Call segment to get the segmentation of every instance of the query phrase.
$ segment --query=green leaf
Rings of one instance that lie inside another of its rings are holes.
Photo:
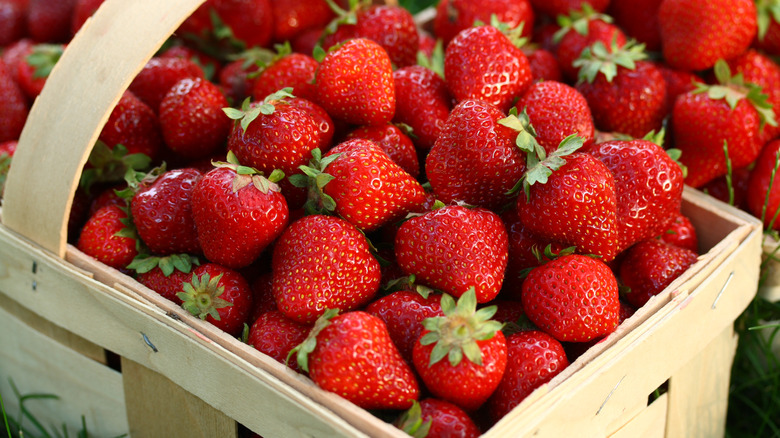
[[[245,114],[244,111],[238,109],[227,107],[228,108],[223,108],[223,111],[228,117],[229,118],[233,120],[239,120],[243,118]]]

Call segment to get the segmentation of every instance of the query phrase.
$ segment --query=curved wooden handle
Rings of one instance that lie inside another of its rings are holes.
[[[51,73],[41,94],[34,103],[19,141],[5,187],[3,205],[3,224],[62,258],[66,252],[68,219],[71,205],[84,164],[112,110],[132,80],[165,41],[177,28],[204,0],[106,0],[73,39]]]

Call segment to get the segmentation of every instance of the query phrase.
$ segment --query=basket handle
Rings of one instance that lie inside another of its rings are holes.
[[[20,137],[3,195],[3,223],[9,228],[63,258],[67,249],[67,230],[69,213],[82,170],[97,139],[112,110],[132,80],[174,31],[204,0],[106,0],[91,19],[87,21],[70,43],[48,78],[45,87],[34,103]]]

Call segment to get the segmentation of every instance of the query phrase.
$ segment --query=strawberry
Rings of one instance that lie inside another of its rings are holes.
[[[162,153],[163,140],[158,117],[155,111],[135,96],[133,92],[126,90],[111,113],[99,136],[99,140],[112,148],[120,144],[124,146],[130,154],[141,153],[156,161]]]
[[[129,228],[127,213],[121,207],[110,205],[99,210],[89,218],[82,228],[76,246],[79,250],[105,264],[117,269],[123,269],[131,263],[134,257],[138,254],[137,241],[133,233]]]
[[[614,259],[618,251],[617,201],[614,177],[608,167],[591,155],[575,151],[581,147],[583,140],[572,135],[563,141],[555,153],[546,156],[540,146],[530,156],[535,164],[530,166],[524,177],[525,195],[521,194],[517,199],[517,208],[521,220],[532,234],[547,241],[576,246],[579,253],[600,255],[606,262]]]
[[[34,99],[40,94],[51,71],[62,55],[64,50],[65,46],[61,44],[36,44],[30,48],[30,50],[24,57],[22,61],[17,64],[17,77],[19,85],[25,93],[30,99]]]
[[[267,47],[271,41],[274,26],[271,0],[213,0],[213,7],[219,19],[230,32],[235,39],[241,42],[247,47]]]
[[[28,0],[27,5],[27,27],[29,35],[37,42],[53,42],[58,43],[67,41],[70,37],[70,28],[76,0]]]
[[[142,254],[135,258],[128,268],[134,270],[140,283],[158,293],[165,298],[181,306],[182,301],[177,295],[182,289],[183,284],[192,280],[191,272],[194,265],[199,265],[200,261],[195,257],[185,254],[177,254],[161,257]]]
[[[752,46],[770,55],[776,55],[780,54],[780,12],[775,1],[771,0],[761,0],[756,1],[757,17],[757,32],[756,39],[753,41]]]
[[[129,86],[131,92],[150,107],[155,114],[159,111],[160,103],[173,85],[183,78],[204,78],[205,76],[202,68],[189,59],[183,58],[169,58],[157,56],[151,58],[134,78]]]
[[[767,143],[761,151],[755,166],[749,176],[747,192],[747,204],[749,212],[761,219],[766,229],[780,229],[780,222],[776,218],[780,204],[780,179],[776,170],[779,162],[778,154],[780,150],[780,140],[776,139]]]
[[[505,0],[493,1],[481,0],[477,1],[471,0],[441,0],[436,7],[436,15],[433,21],[433,33],[447,45],[460,32],[473,26],[475,22],[489,23],[494,14],[499,22],[505,23],[511,28],[516,28],[522,25],[522,36],[531,37],[531,32],[534,27],[535,15],[530,0]]]
[[[507,349],[505,337],[500,330],[502,324],[490,319],[495,312],[495,306],[490,306],[477,311],[477,299],[472,287],[468,292],[464,293],[457,302],[449,294],[442,295],[441,305],[444,316],[431,317],[423,321],[425,329],[413,349],[413,358],[414,366],[428,390],[436,397],[450,402],[469,412],[475,411],[487,400],[497,387],[503,375],[507,362]]]
[[[638,241],[657,236],[669,227],[670,221],[680,212],[684,183],[683,172],[678,163],[673,160],[663,148],[648,140],[620,141],[616,140],[600,143],[592,147],[588,152],[603,162],[610,170],[614,176],[617,202],[618,252],[623,251]]]
[[[312,323],[328,309],[354,310],[368,303],[379,289],[380,273],[379,262],[371,255],[366,237],[347,221],[333,216],[313,215],[304,217],[292,223],[283,233],[274,247],[272,260],[273,282],[273,293],[279,310],[289,318],[299,322]]]
[[[530,67],[526,55],[513,42],[514,35],[508,36],[492,25],[482,25],[463,30],[446,46],[444,62],[444,72],[448,89],[457,102],[468,100],[483,100],[492,104],[504,111],[508,110],[516,97],[520,95],[530,86],[532,79]]]
[[[560,341],[583,342],[612,333],[618,325],[619,301],[617,281],[609,266],[597,259],[577,254],[569,254],[553,260],[531,270],[523,284],[522,301],[527,317],[537,326]]]
[[[765,123],[776,127],[775,114],[770,105],[766,102],[767,96],[761,93],[760,87],[742,82],[740,76],[732,77],[730,70],[725,62],[719,62],[716,66],[715,71],[719,84],[710,86],[698,85],[696,89],[678,97],[671,115],[674,146],[682,151],[681,162],[689,168],[685,183],[694,187],[699,187],[714,179],[727,173],[726,155],[723,149],[727,147],[729,158],[734,169],[745,166],[757,158],[763,144],[760,129]]]
[[[131,213],[139,236],[153,254],[168,255],[178,253],[199,254],[201,250],[196,229],[191,201],[193,190],[204,175],[192,167],[167,171],[150,181],[141,182],[131,201]]]
[[[580,68],[580,79],[576,87],[586,99],[594,117],[595,126],[602,131],[623,133],[639,139],[652,131],[660,130],[667,111],[666,100],[666,83],[664,77],[654,64],[644,60],[647,56],[642,45],[636,45],[631,40],[621,47],[613,45],[609,51],[604,44],[598,41],[583,51],[581,57],[573,63]]]
[[[537,330],[529,330],[515,333],[507,337],[507,365],[501,381],[488,402],[488,408],[492,421],[496,422],[502,418],[521,402],[537,388],[546,383],[570,365],[564,349],[560,342],[545,332]]]
[[[524,47],[520,48],[524,51],[528,60],[532,75],[533,82],[546,81],[554,81],[563,82],[563,74],[561,70],[556,57],[552,52],[541,48],[536,48],[532,49]]]
[[[557,17],[561,15],[565,15],[577,10],[581,9],[587,5],[596,11],[601,12],[605,11],[610,3],[610,0],[530,0],[535,10],[536,10],[551,17]]]
[[[755,4],[752,0],[715,0],[704,2],[693,0],[664,0],[657,11],[664,59],[669,66],[682,70],[695,71],[703,70],[713,67],[718,59],[728,59],[738,56],[748,48],[757,34],[757,14]]]
[[[323,153],[328,151],[333,146],[332,142],[336,132],[337,126],[326,111],[314,101],[300,97],[291,97],[286,100],[290,105],[304,110],[309,113],[318,129],[320,135],[318,147]]]
[[[702,78],[691,72],[673,69],[662,63],[654,63],[663,76],[666,83],[666,108],[665,112],[668,116],[670,114],[678,97],[682,94],[696,89],[696,84],[705,82]]]
[[[278,2],[271,2],[273,21],[273,40],[279,42],[291,40],[308,30],[321,28],[327,24],[334,17],[334,13],[329,6],[327,0],[288,0],[282,4]]]
[[[256,319],[250,329],[246,343],[279,362],[287,365],[295,371],[301,372],[297,362],[287,360],[291,351],[306,339],[312,329],[311,325],[298,323],[289,319],[276,309],[263,314]]]
[[[424,288],[417,288],[413,290],[400,290],[371,302],[365,309],[366,312],[380,318],[386,325],[391,338],[406,362],[412,363],[412,350],[423,329],[422,321],[429,317],[444,315],[441,309],[440,294],[432,294]]]
[[[396,108],[393,121],[411,126],[414,136],[413,141],[420,150],[426,151],[431,148],[441,132],[451,109],[451,101],[445,80],[429,68],[421,66],[410,66],[395,70],[393,75],[396,99]]]
[[[500,217],[491,211],[479,208],[471,209],[454,205],[440,208],[409,219],[400,226],[395,238],[395,253],[398,263],[406,273],[414,275],[420,283],[439,289],[456,297],[460,297],[471,288],[475,288],[478,303],[486,303],[495,298],[502,286],[508,255],[508,237]]]
[[[253,60],[247,57],[243,57],[227,63],[220,70],[217,82],[223,90],[230,103],[241,102],[252,95],[252,91],[255,83],[255,74],[259,71],[260,67],[253,62]]]
[[[211,80],[219,76],[222,64],[222,61],[206,53],[201,49],[179,43],[175,43],[158,54],[163,58],[178,58],[189,59],[199,66],[203,71],[205,78]]]
[[[738,57],[728,60],[729,68],[736,74],[742,74],[743,79],[746,83],[750,83],[760,86],[763,93],[767,95],[767,103],[771,104],[774,109],[780,107],[780,67],[768,56],[753,49],[749,49]],[[764,143],[779,136],[780,136],[780,127],[768,125],[764,127],[761,133]]]
[[[71,35],[75,35],[82,26],[94,13],[102,4],[104,0],[75,0],[74,9],[70,29]]]
[[[599,41],[610,51],[614,46],[621,47],[626,43],[628,39],[621,29],[612,23],[612,18],[594,11],[589,5],[585,4],[582,10],[576,10],[558,17],[560,27],[553,37],[555,44],[554,52],[558,60],[564,78],[573,82],[579,77],[579,68],[573,64],[581,55],[584,49]]]
[[[609,6],[606,12],[613,18],[616,25],[618,26],[630,37],[645,45],[648,51],[657,52],[661,50],[661,43],[660,30],[658,24],[658,10],[662,0],[609,0]]]
[[[26,98],[23,92],[10,74],[5,65],[0,62],[0,142],[12,141],[18,140],[27,119],[29,108]]]
[[[290,104],[287,100],[292,96],[286,88],[266,97],[263,101],[245,105],[241,110],[225,109],[231,119],[236,120],[228,139],[228,147],[237,157],[241,163],[267,173],[277,169],[281,170],[288,176],[299,172],[298,167],[307,163],[311,157],[311,151],[319,146],[321,133],[317,124],[310,112]]]
[[[191,282],[182,284],[182,291],[176,295],[182,302],[182,307],[193,315],[210,323],[232,336],[238,336],[241,332],[251,313],[253,297],[246,279],[239,273],[229,268],[213,263],[206,263],[197,267],[193,270]]]
[[[266,272],[259,275],[251,281],[250,285],[254,298],[254,308],[252,314],[251,320],[255,321],[263,314],[274,310],[278,310],[272,291],[272,283],[273,277],[271,272]]]
[[[537,142],[550,154],[554,152],[563,140],[571,134],[575,134],[583,139],[585,149],[594,142],[595,128],[591,111],[586,99],[578,90],[571,86],[557,81],[541,81],[533,83],[520,98],[515,105],[518,111],[525,111],[535,129]]]
[[[480,430],[468,414],[456,405],[446,401],[434,398],[427,398],[415,403],[411,408],[405,412],[394,422],[395,426],[413,437],[442,438],[475,438],[481,435]]]
[[[303,170],[309,177],[292,180],[293,184],[299,187],[309,184],[311,200],[319,198],[324,210],[332,211],[365,232],[370,232],[392,222],[403,218],[407,213],[418,210],[426,199],[424,190],[418,181],[413,178],[391,159],[389,155],[372,141],[359,138],[353,138],[347,140],[330,150],[320,162],[316,156],[311,166]],[[313,210],[317,211],[320,205],[312,205]]]
[[[412,177],[417,178],[420,172],[420,166],[416,150],[411,138],[407,135],[398,126],[391,124],[381,126],[368,126],[358,127],[347,135],[346,139],[361,138],[372,141],[384,151],[385,151],[390,158]]]
[[[698,236],[696,230],[688,217],[680,212],[678,212],[671,222],[667,226],[665,231],[658,236],[662,241],[675,246],[685,248],[698,254]]]
[[[441,134],[427,156],[425,164],[426,175],[436,196],[444,203],[462,202],[491,209],[498,208],[512,200],[509,192],[521,178],[525,169],[525,157],[516,142],[533,136],[515,114],[508,117],[497,106],[484,101],[467,99],[457,104],[448,117]]]
[[[362,311],[345,312],[339,315],[337,309],[330,309],[316,322],[307,339],[301,344],[296,352],[299,365],[320,388],[337,394],[364,409],[408,409],[419,398],[420,388],[412,369],[403,359],[393,343],[383,322],[378,318]]]
[[[340,119],[348,123],[359,125],[383,125],[390,122],[395,112],[395,93],[391,61],[385,49],[375,42],[365,38],[356,38],[334,48],[325,55],[316,74],[316,86],[318,90],[317,102],[335,119]]]
[[[747,203],[749,178],[754,166],[752,162],[751,164],[737,168],[732,168],[731,172],[716,178],[705,184],[698,189],[721,201],[737,207],[746,211],[751,211]]]
[[[0,3],[0,47],[5,47],[23,38],[27,32],[26,25],[26,9],[22,3],[16,0],[2,0]]]
[[[630,289],[624,296],[629,303],[638,308],[644,305],[649,299],[663,291],[672,281],[678,277],[697,261],[697,254],[689,249],[673,246],[656,239],[646,239],[628,249],[620,265],[619,274],[622,284]]]
[[[199,241],[204,254],[208,260],[234,269],[250,265],[280,234],[287,226],[289,214],[285,199],[274,182],[278,176],[273,174],[267,178],[254,169],[239,165],[234,156],[229,155],[227,163],[218,163],[217,167],[202,177],[192,190],[191,197],[192,211]]]
[[[314,85],[314,79],[319,63],[311,56],[299,53],[289,53],[289,46],[283,46],[287,48],[278,54],[277,58],[262,68],[254,80],[254,86],[251,93],[255,101],[261,101],[269,95],[290,86],[295,96],[315,101],[317,91]]]
[[[19,80],[18,71],[18,66],[20,62],[24,62],[27,55],[31,52],[32,48],[35,44],[30,38],[23,38],[5,47],[0,56],[8,72],[14,80],[14,82],[18,84]]]

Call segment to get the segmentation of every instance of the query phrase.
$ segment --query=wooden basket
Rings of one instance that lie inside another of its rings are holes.
[[[132,436],[232,436],[237,422],[264,436],[398,436],[406,435],[338,396],[319,389],[311,381],[200,320],[126,276],[91,259],[66,243],[67,217],[82,168],[110,112],[135,75],[176,28],[204,0],[107,0],[73,39],[32,108],[6,184],[0,239],[0,300],[13,300],[13,307],[33,314],[120,356],[126,416]],[[749,215],[686,187],[683,208],[698,230],[702,254],[697,263],[605,340],[596,345],[552,381],[535,392],[484,436],[718,436],[724,433],[730,369],[736,344],[732,324],[755,295],[761,251],[761,223]],[[649,396],[662,385],[667,391],[649,404]],[[198,415],[187,415],[189,402],[199,405]],[[179,415],[200,421],[177,421]]]

